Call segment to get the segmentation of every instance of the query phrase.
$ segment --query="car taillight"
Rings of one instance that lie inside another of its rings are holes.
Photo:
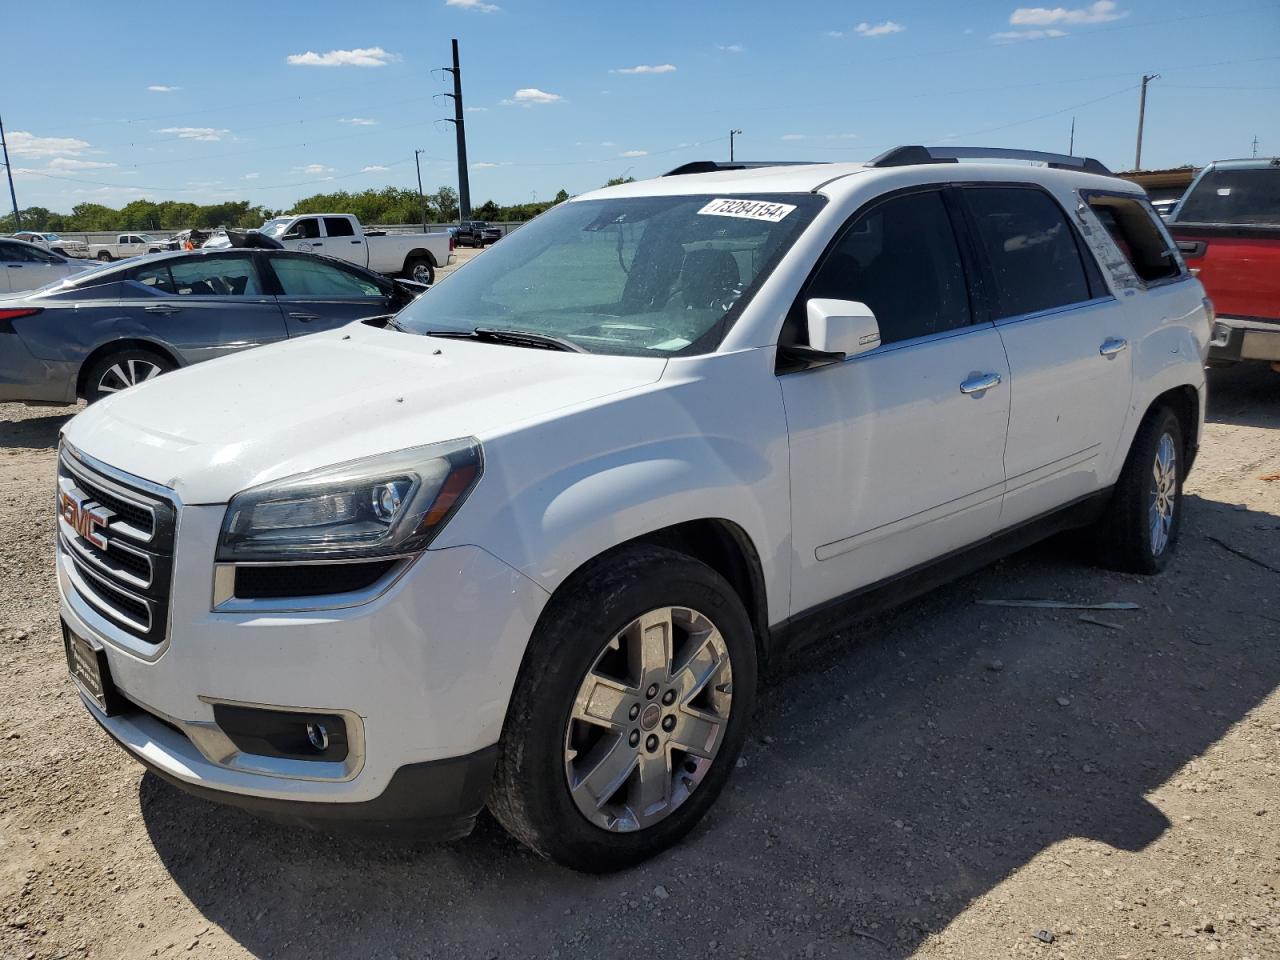
[[[18,308],[16,309],[0,309],[0,322],[8,321],[19,318],[39,314],[43,308]]]

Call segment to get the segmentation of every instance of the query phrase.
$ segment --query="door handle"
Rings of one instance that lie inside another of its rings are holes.
[[[23,266],[23,264],[17,263],[7,263],[8,268],[13,269],[21,269]]]
[[[1099,346],[1099,352],[1102,357],[1112,357],[1127,349],[1128,345],[1127,340],[1119,338],[1108,338]]]
[[[320,241],[312,241],[312,246],[322,246],[324,242]]]
[[[960,383],[960,391],[964,394],[979,394],[999,385],[1002,381],[998,374],[991,373],[974,376]]]
[[[353,245],[359,245],[363,242],[359,240],[352,240],[349,242]]]
[[[299,312],[293,312],[288,315],[291,319],[301,322],[309,322],[320,319],[318,315]]]
[[[167,315],[178,312],[181,308],[169,305],[162,304],[146,305],[143,310],[150,313],[161,314]]]

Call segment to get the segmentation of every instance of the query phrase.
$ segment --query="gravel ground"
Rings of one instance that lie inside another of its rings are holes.
[[[289,829],[187,797],[140,771],[86,717],[65,675],[51,565],[53,451],[63,412],[0,404],[0,952],[2,957],[615,957],[675,951],[686,957],[1089,958],[1280,957],[1280,482],[1263,478],[1280,473],[1280,376],[1248,369],[1214,374],[1211,422],[1188,491],[1180,554],[1166,575],[1150,579],[1101,572],[1083,561],[1068,541],[1052,541],[951,585],[891,615],[831,636],[765,688],[741,767],[708,820],[681,847],[634,871],[602,878],[577,875],[536,860],[484,818],[473,837],[444,847],[369,846]],[[1098,614],[1109,626],[1081,621],[1077,612],[998,608],[974,603],[993,596],[1136,601],[1141,610]]]

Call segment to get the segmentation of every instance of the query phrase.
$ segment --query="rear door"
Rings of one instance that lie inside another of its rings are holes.
[[[267,292],[253,255],[245,251],[228,254],[206,254],[165,260],[137,267],[128,274],[131,287],[138,296],[120,300],[123,308],[156,339],[174,346],[187,363],[199,362],[287,337],[287,331],[276,299]]]
[[[358,237],[352,221],[346,217],[323,217],[323,223],[325,235],[323,251],[326,255],[362,266],[366,266],[368,262],[366,243],[362,237]]]
[[[826,253],[789,314],[782,341],[803,343],[804,306],[809,298],[834,298],[864,302],[877,316],[882,344],[872,351],[839,362],[779,376],[789,431],[794,564],[791,612],[795,614],[978,541],[996,530],[1004,479],[1003,458],[1010,403],[1009,373],[999,335],[972,307],[964,246],[940,189],[928,188],[883,199],[854,216]]]
[[[1105,285],[1099,269],[1058,200],[1035,184],[967,186],[961,190],[977,247],[986,270],[989,309],[1006,351],[1012,384],[1008,439],[1004,456],[1007,478],[1000,525],[1007,528],[1104,488],[1127,415],[1132,386],[1131,316]]]
[[[329,260],[315,257],[281,252],[266,256],[265,262],[274,275],[278,299],[290,336],[299,336],[344,325],[353,321],[389,312],[392,291],[390,281],[376,280],[364,272]]]

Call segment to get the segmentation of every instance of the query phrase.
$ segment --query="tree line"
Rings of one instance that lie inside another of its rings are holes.
[[[357,192],[339,191],[302,198],[286,210],[275,210],[241,200],[204,205],[179,201],[134,200],[119,209],[96,203],[79,203],[63,214],[37,205],[20,210],[22,229],[55,232],[171,231],[194,227],[208,229],[224,226],[241,228],[258,227],[266,220],[285,213],[337,212],[354,214],[363,224],[440,223],[457,222],[459,213],[457,190],[445,185],[421,199],[416,190],[388,187]],[[563,188],[552,200],[503,206],[490,199],[472,210],[472,218],[500,222],[519,222],[531,219],[570,195]],[[17,229],[12,212],[0,218],[0,233],[12,233]]]

